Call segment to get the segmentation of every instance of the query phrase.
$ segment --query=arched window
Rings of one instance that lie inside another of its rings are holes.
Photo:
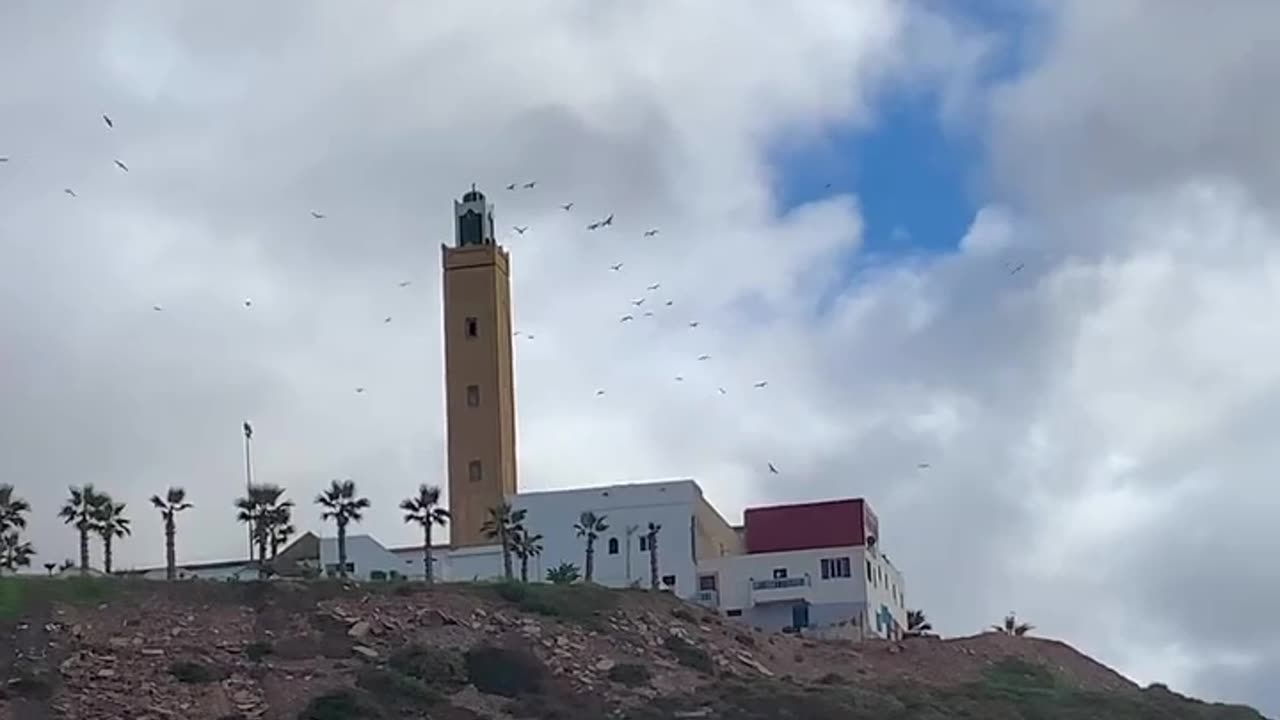
[[[617,538],[609,538],[608,543],[608,554],[615,555],[619,553],[619,542]]]

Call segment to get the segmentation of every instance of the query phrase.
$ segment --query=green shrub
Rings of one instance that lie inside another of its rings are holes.
[[[527,584],[500,582],[493,585],[494,592],[502,599],[515,605],[524,612],[562,619],[590,626],[598,625],[601,618],[616,607],[617,597],[613,591],[598,586],[582,584],[570,585],[542,584]]]
[[[460,687],[466,683],[466,666],[461,654],[450,649],[421,645],[409,645],[394,652],[388,660],[389,667],[401,674],[432,686],[452,689]]]
[[[502,648],[490,645],[485,645],[469,650],[464,657],[468,681],[483,693],[512,697],[524,694],[539,694],[545,689],[547,670],[546,665],[529,650],[514,648]]]
[[[298,720],[375,720],[385,717],[382,712],[362,695],[352,691],[343,689],[331,691],[313,698],[298,716]]]
[[[498,596],[504,600],[514,603],[521,603],[528,595],[527,584],[520,583],[516,581],[510,581],[504,580],[494,584],[494,589]]]
[[[252,662],[259,662],[265,657],[274,653],[274,647],[270,642],[264,641],[255,641],[248,644],[244,649],[244,653]]]
[[[709,654],[703,649],[698,647],[681,637],[674,635],[669,635],[664,642],[664,647],[673,654],[680,664],[703,673],[710,674],[714,673],[714,662]]]
[[[674,618],[691,623],[698,623],[697,618],[686,608],[677,606],[671,609],[671,614]]]
[[[179,660],[170,664],[168,670],[171,675],[181,682],[192,684],[204,684],[219,681],[225,677],[225,673],[217,669],[196,661],[186,660]]]
[[[368,692],[382,702],[393,705],[406,705],[410,706],[431,705],[441,702],[444,698],[442,693],[420,680],[390,669],[365,666],[357,674],[356,683],[357,687]]]
[[[608,680],[630,687],[634,687],[648,684],[651,679],[651,672],[647,666],[637,663],[621,663],[614,666],[608,673]]]

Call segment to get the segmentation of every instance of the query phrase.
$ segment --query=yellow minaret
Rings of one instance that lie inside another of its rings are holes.
[[[493,544],[481,530],[490,510],[517,492],[512,322],[508,253],[494,241],[493,207],[474,186],[455,205],[455,246],[442,245],[447,451],[451,543],[454,548]]]

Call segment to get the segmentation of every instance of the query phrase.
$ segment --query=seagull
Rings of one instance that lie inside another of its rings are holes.
[[[930,463],[925,462],[927,463],[918,463],[917,468],[920,469],[928,469],[931,467]]]
[[[658,229],[654,228],[646,231],[643,234],[644,237],[651,237],[655,236],[659,233]]]
[[[643,314],[644,317],[653,317],[654,313],[651,311],[645,311]]]
[[[633,305],[637,307],[641,305],[645,302],[645,298],[642,297],[631,301]]]
[[[108,115],[104,114],[102,116],[103,120],[108,127],[109,128],[113,128],[113,123],[111,119]]]
[[[153,305],[152,307],[153,311],[159,312],[163,311],[163,307],[160,305]]]
[[[399,283],[398,286],[402,288],[410,286],[413,282],[410,280],[404,280]]]
[[[698,356],[697,360],[700,361],[704,361],[710,359],[711,356],[708,354],[705,354]]]
[[[522,332],[518,330],[517,330],[513,332],[513,337],[517,337],[521,336]]]
[[[519,235],[523,235],[529,228],[528,226],[513,226],[513,230]]]
[[[779,470],[775,467],[773,463],[769,462],[768,467],[769,471],[773,474],[779,474]]]
[[[591,231],[597,230],[601,225],[599,222],[594,222],[586,226],[587,229]]]
[[[832,187],[832,183],[826,183],[824,187],[824,190],[830,190]]]
[[[567,203],[560,206],[564,211],[570,211],[575,203],[571,202]]]
[[[647,290],[650,291],[654,291],[660,288],[660,283],[655,283],[648,286],[647,285]]]
[[[717,387],[719,394],[724,395],[726,394],[726,390],[722,387]]]
[[[523,189],[533,189],[536,185],[538,181],[530,181],[523,184]]]
[[[610,269],[615,272],[620,270],[624,263],[619,262],[610,266]]]
[[[673,300],[667,300],[665,303],[665,305],[669,307],[673,305]]]
[[[601,227],[612,226],[614,218],[614,214],[610,213],[600,224]]]
[[[1024,267],[1025,263],[1020,262],[1015,266],[1009,269],[1009,275],[1014,275]]]
[[[74,198],[78,197],[74,191],[72,189],[68,188],[64,188],[63,192],[68,195]]]
[[[7,156],[0,156],[0,163],[5,163],[9,162],[9,157]]]
[[[678,382],[683,382],[684,378],[681,376],[677,375],[674,379]]]
[[[247,308],[252,306],[252,300],[248,298],[247,297],[244,301],[244,306]]]
[[[366,391],[364,387],[356,387],[354,391],[358,394],[362,394]]]
[[[126,173],[129,172],[129,168],[119,159],[114,160],[114,164]]]
[[[392,317],[387,315],[384,319],[384,324],[390,323],[392,321]]]
[[[689,322],[689,328],[694,328],[698,327],[700,323],[697,321],[693,321]]]
[[[506,186],[507,191],[508,190],[515,190],[516,188],[516,183],[511,183]]]
[[[634,315],[628,314],[621,317],[619,322],[626,322],[634,320]]]
[[[602,389],[598,389],[595,393],[596,396],[603,396],[606,392]]]
[[[319,220],[324,219],[327,217],[325,214],[313,210],[309,213],[313,219]]]
[[[528,334],[526,335],[527,339],[531,341],[535,339],[535,336],[532,334]]]
[[[767,386],[768,385],[768,381],[760,381],[755,383],[753,387],[758,388],[763,388]]]

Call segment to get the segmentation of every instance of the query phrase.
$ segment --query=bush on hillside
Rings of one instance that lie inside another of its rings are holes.
[[[630,687],[646,685],[651,681],[651,672],[647,666],[637,663],[620,663],[611,668],[608,674],[608,680]]]
[[[387,716],[362,693],[345,689],[327,692],[313,698],[298,716],[298,720],[377,720]]]
[[[468,651],[464,657],[468,681],[483,693],[511,697],[527,694],[539,694],[545,689],[548,670],[544,663],[527,649],[505,648],[489,645],[484,645]]]
[[[680,664],[703,673],[712,674],[715,668],[713,659],[705,650],[694,645],[680,636],[669,635],[664,642],[664,647],[673,654]]]
[[[454,650],[440,647],[414,644],[402,648],[394,652],[388,659],[389,667],[399,673],[428,685],[448,690],[457,689],[466,684],[466,666],[462,655]]]
[[[566,585],[544,584],[526,584],[506,581],[493,584],[493,591],[502,599],[513,604],[522,611],[565,620],[587,625],[597,625],[602,617],[615,608],[617,604],[616,593],[606,588],[585,584]]]
[[[219,681],[226,677],[226,673],[220,669],[198,662],[190,660],[179,660],[170,664],[168,669],[170,674],[180,682],[191,684],[205,684]]]

